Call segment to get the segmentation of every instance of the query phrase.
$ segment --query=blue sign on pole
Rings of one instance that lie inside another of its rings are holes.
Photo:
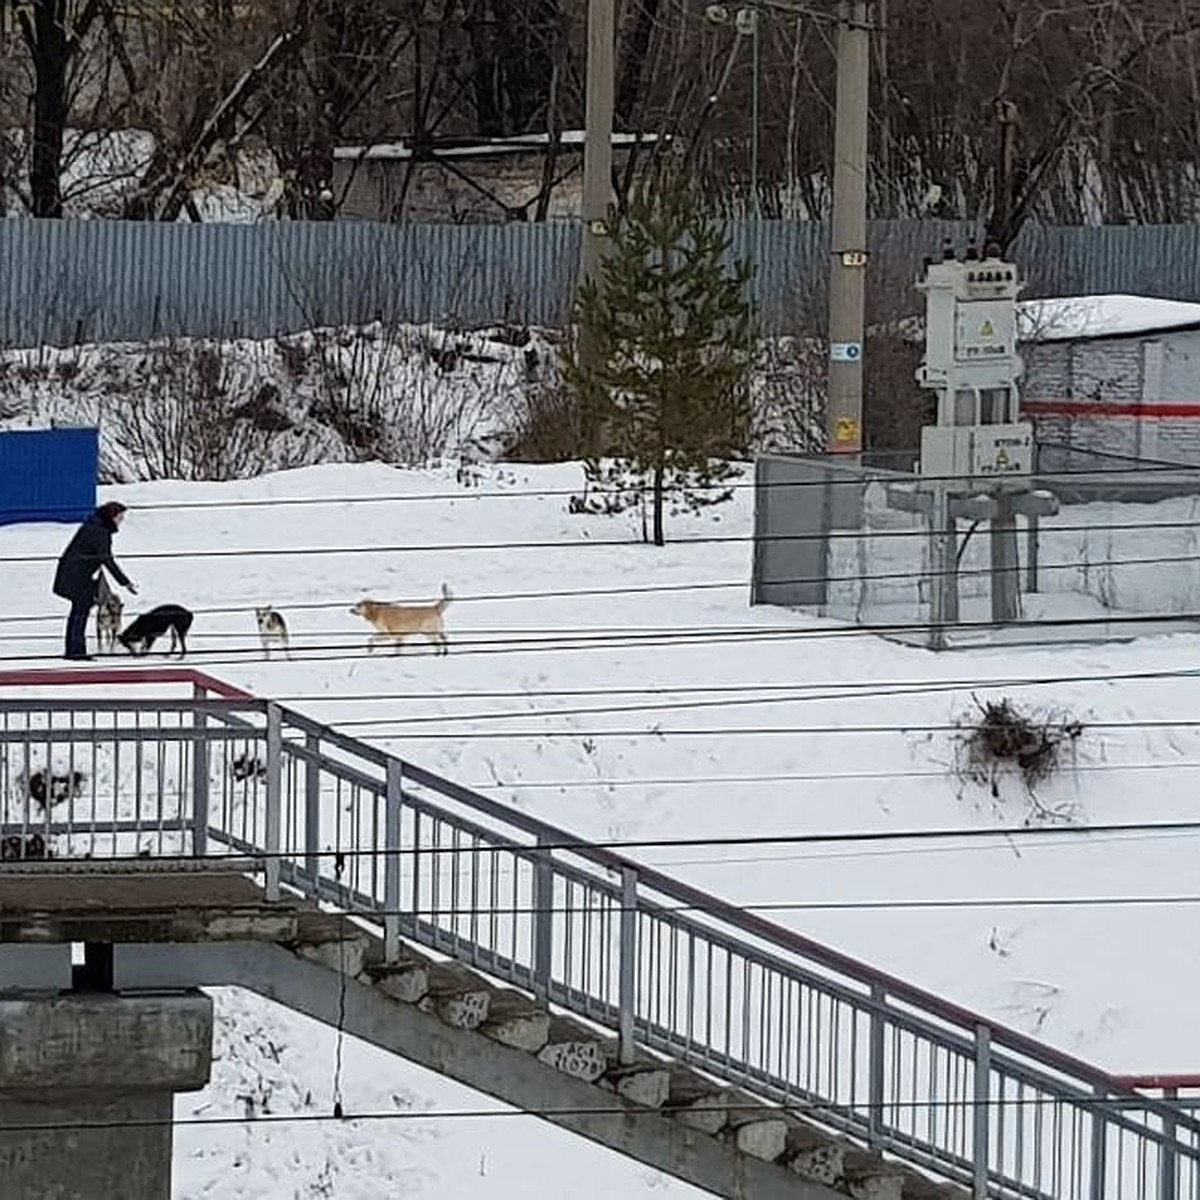
[[[0,433],[0,525],[33,522],[78,522],[90,515],[96,507],[99,431],[95,428],[58,428],[46,430],[25,430]]]

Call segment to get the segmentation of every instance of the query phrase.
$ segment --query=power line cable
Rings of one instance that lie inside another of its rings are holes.
[[[718,835],[589,840],[572,837],[548,837],[533,844],[504,841],[494,845],[449,845],[431,844],[387,849],[376,846],[286,849],[277,851],[253,850],[251,857],[264,862],[275,859],[292,862],[302,858],[351,860],[509,854],[526,858],[558,851],[585,854],[590,851],[604,851],[616,854],[632,850],[820,845],[873,845],[877,844],[991,841],[999,848],[1023,841],[1086,841],[1135,834],[1143,838],[1200,834],[1200,819],[1148,822],[996,826],[959,829],[947,828]],[[228,855],[209,854],[198,856],[181,852],[154,854],[155,864],[210,862],[228,856],[233,862],[245,861],[246,854],[239,850]],[[106,855],[104,862],[136,865],[145,861],[139,853]],[[89,827],[64,835],[88,839],[93,835]],[[27,830],[37,833],[46,822],[30,822]],[[510,836],[501,829],[494,831],[498,839]],[[141,832],[152,835],[156,829],[148,828]],[[99,829],[96,836],[109,836]]]
[[[447,1109],[366,1111],[271,1113],[221,1117],[126,1118],[70,1122],[71,1130],[109,1130],[262,1126],[325,1123],[500,1119],[547,1119],[610,1115],[624,1118],[663,1119],[670,1116],[670,1108],[657,1109],[612,1103],[599,1105],[490,1109]],[[992,1111],[1033,1110],[1064,1105],[1063,1097],[1055,1095],[1009,1095],[981,1098],[967,1096],[951,1099],[889,1099],[873,1103],[865,1100],[850,1104],[796,1097],[777,1104],[753,1101],[723,1103],[720,1108],[732,1114],[811,1113],[817,1118],[836,1112],[862,1116],[874,1111],[896,1112],[971,1111],[984,1107]],[[1071,1097],[1069,1106],[1083,1110],[1137,1110],[1144,1105],[1156,1112],[1175,1111],[1186,1119],[1196,1102],[1189,1096],[1162,1097],[1143,1093],[1098,1070],[1113,1082],[1112,1095],[1089,1095],[1084,1093]],[[62,1132],[62,1124],[6,1123],[6,1132]],[[1198,1157],[1194,1147],[1179,1141],[1180,1153],[1189,1159]],[[720,1081],[714,1081],[714,1092],[720,1090]]]
[[[698,627],[667,632],[630,630],[615,632],[528,635],[528,630],[513,631],[521,636],[498,639],[473,639],[456,636],[452,643],[454,657],[486,655],[670,647],[694,645],[772,643],[783,641],[833,640],[861,637],[925,637],[934,626],[927,619],[904,622],[881,622],[825,627],[788,626],[717,630]],[[1042,618],[1015,626],[1011,622],[983,620],[943,623],[936,627],[957,634],[988,631],[1093,629],[1099,625],[1112,630],[1181,625],[1200,620],[1200,612],[1165,614],[1108,614],[1096,616]],[[338,641],[307,643],[302,653],[293,653],[293,663],[325,661],[396,661],[441,656],[437,650],[414,647],[399,655],[373,654],[365,647],[354,653],[342,652],[346,641],[355,635],[347,633]],[[191,655],[204,666],[237,665],[260,659],[263,652],[259,645],[249,645],[240,650],[224,650],[225,658],[213,654]],[[5,655],[0,661],[9,665],[59,662],[60,654]],[[1045,642],[1008,640],[1004,648],[1026,647],[1050,649]],[[144,667],[145,658],[137,658],[134,663]]]
[[[194,511],[238,509],[339,506],[366,504],[457,502],[476,500],[566,498],[580,495],[586,480],[573,487],[476,487],[463,484],[456,490],[425,492],[406,492],[234,498],[189,500],[123,501],[131,512]],[[862,475],[844,481],[817,475],[801,479],[776,480],[749,478],[731,480],[711,490],[720,492],[788,490],[802,493],[809,489],[862,489],[874,485],[927,485],[931,483],[963,483],[962,475],[910,475],[890,469],[867,467]],[[1083,480],[1110,483],[1113,474],[1122,475],[1121,482],[1128,483],[1130,474],[1152,480],[1156,475],[1185,476],[1198,473],[1195,465],[1106,454],[1104,458],[1139,464],[1136,471],[1117,472],[1090,468],[1068,469],[1036,473],[1032,478],[1042,487],[1052,488],[1056,481],[1067,481],[1076,488]],[[632,482],[610,491],[631,495],[652,492],[653,484]],[[49,507],[39,510],[49,517],[75,519],[79,506],[59,508]],[[500,468],[519,473],[539,464],[500,464]],[[142,481],[132,487],[153,487],[157,481]],[[908,456],[915,460],[920,454],[915,450]],[[754,468],[748,463],[745,470],[748,476]],[[1054,449],[1059,444],[1042,443]]]
[[[136,551],[120,553],[121,562],[154,560],[303,557],[348,555],[360,557],[377,554],[429,554],[453,552],[594,549],[598,548],[627,549],[637,544],[628,538],[581,538],[576,539],[437,543],[396,545],[391,544],[336,546],[256,547]],[[670,543],[673,550],[692,546],[785,544],[834,541],[842,544],[877,538],[893,541],[914,538],[929,539],[928,528],[885,530],[876,529],[788,534],[740,534],[697,536],[677,538]],[[1092,533],[1162,531],[1176,529],[1196,530],[1197,521],[1182,521],[1123,523],[1096,523],[1044,526],[1055,533],[1087,532]],[[0,556],[0,563],[29,565],[57,563],[59,554]]]
[[[498,699],[539,700],[547,698],[577,698],[703,696],[701,703],[720,703],[720,696],[744,697],[748,703],[797,702],[881,698],[971,690],[975,691],[1075,684],[1170,681],[1185,678],[1200,678],[1200,666],[1109,672],[1099,676],[1093,672],[1040,675],[974,676],[953,678],[846,680],[777,683],[683,684],[581,688],[448,689],[424,691],[373,691],[332,695],[327,691],[271,694],[271,701],[283,704],[310,701],[341,704],[388,701],[419,703]],[[557,714],[568,710],[549,708],[524,710],[510,715],[526,717]],[[487,717],[509,715],[492,710],[480,715]],[[463,719],[462,714],[450,713],[442,716]],[[638,702],[629,707],[639,709],[646,706]],[[34,676],[29,685],[38,686]],[[581,711],[606,711],[592,708]]]
[[[749,580],[589,588],[454,595],[453,602],[458,604],[594,597],[604,597],[747,589],[751,586]],[[889,572],[864,572],[851,575],[818,575],[772,578],[769,586],[848,584],[860,585],[952,576],[965,580],[993,577],[990,566],[976,568],[951,568],[936,570],[922,568]],[[1167,555],[1154,557],[1094,559],[1083,562],[1039,563],[1038,572],[1078,572],[1106,567],[1140,567],[1150,565],[1182,565],[1200,561],[1200,555]],[[289,611],[335,611],[349,608],[348,599],[284,603],[279,606]],[[194,614],[248,614],[255,604],[203,606],[192,609]],[[0,616],[0,623],[61,621],[61,613]],[[17,640],[30,635],[2,634],[0,640]],[[1166,613],[1160,619],[1176,619],[1176,614]]]

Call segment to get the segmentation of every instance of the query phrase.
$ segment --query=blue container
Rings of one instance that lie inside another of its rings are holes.
[[[95,428],[60,428],[56,429],[0,432],[0,525],[33,522],[53,522],[76,523],[87,518],[95,510],[98,463],[99,431]]]

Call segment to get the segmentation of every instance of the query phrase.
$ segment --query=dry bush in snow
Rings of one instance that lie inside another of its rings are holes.
[[[1034,820],[1062,819],[1067,815],[1059,808],[1049,808],[1038,799],[1036,789],[1050,780],[1063,766],[1068,755],[1072,755],[1084,729],[1082,722],[1058,711],[1024,711],[1007,698],[976,703],[976,710],[956,721],[954,772],[959,782],[987,788],[993,799],[1001,799],[1001,782],[1006,777],[1017,777],[1034,807],[1030,815]]]

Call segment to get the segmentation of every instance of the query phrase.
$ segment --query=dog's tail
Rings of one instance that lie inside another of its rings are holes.
[[[435,604],[439,612],[444,611],[453,600],[455,598],[447,583],[444,581],[441,588],[442,598]]]

